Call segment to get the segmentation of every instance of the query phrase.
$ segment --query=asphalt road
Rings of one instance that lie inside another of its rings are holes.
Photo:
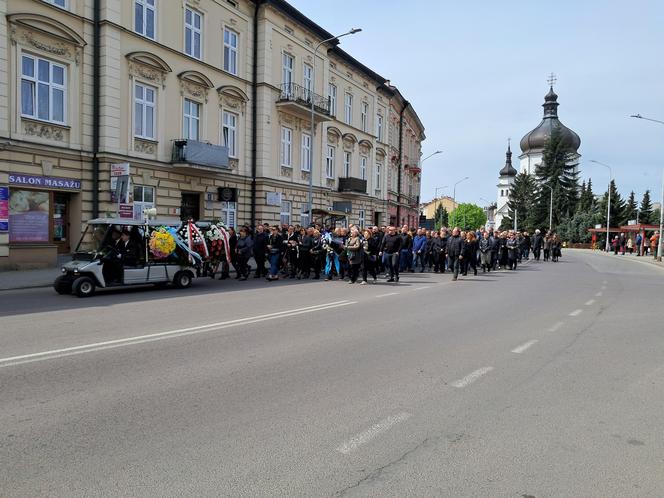
[[[413,497],[461,496],[485,497],[664,497],[664,336],[662,304],[664,270],[606,255],[568,251],[559,264],[530,262],[518,270],[451,281],[449,275],[407,274],[399,284],[351,285],[339,282],[218,282],[199,280],[191,290],[141,290],[107,293],[83,300],[42,289],[0,293],[0,497],[46,496]]]

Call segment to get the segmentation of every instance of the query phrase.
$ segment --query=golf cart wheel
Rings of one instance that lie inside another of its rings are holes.
[[[89,297],[94,295],[96,287],[94,282],[91,278],[83,276],[76,279],[73,283],[73,292],[79,297]]]
[[[180,271],[175,274],[173,282],[176,287],[183,289],[190,287],[192,283],[193,279],[193,274],[188,271]]]
[[[65,294],[72,294],[72,286],[73,282],[71,278],[67,276],[63,275],[58,277],[57,277],[53,285],[54,289],[57,293],[62,295]]]

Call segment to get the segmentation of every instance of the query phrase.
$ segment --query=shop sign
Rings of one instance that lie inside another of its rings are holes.
[[[117,190],[118,180],[126,182],[126,186],[124,199],[119,200],[125,203],[129,203],[132,201],[131,190],[132,188],[130,174],[130,163],[120,163],[116,164],[111,164],[110,182],[111,198],[111,202],[116,203],[118,202]],[[125,177],[125,181],[121,179]]]
[[[7,232],[9,228],[9,187],[0,187],[0,232]]]
[[[120,203],[118,207],[118,214],[120,218],[134,219],[134,207],[132,203]]]
[[[49,177],[41,176],[17,174],[18,173],[9,173],[9,184],[14,185],[47,188],[54,189],[77,190],[81,190],[81,180],[66,178]]]

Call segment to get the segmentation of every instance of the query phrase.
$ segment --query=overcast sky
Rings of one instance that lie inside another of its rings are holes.
[[[424,163],[422,200],[433,198],[434,187],[452,185],[465,175],[471,178],[457,187],[457,200],[486,204],[480,198],[495,201],[498,170],[504,165],[507,137],[513,140],[514,164],[518,169],[519,139],[540,122],[548,74],[554,72],[557,76],[556,92],[559,96],[559,116],[562,122],[581,136],[581,177],[592,177],[596,193],[608,183],[608,170],[587,161],[593,159],[612,164],[618,187],[625,198],[633,189],[639,198],[646,189],[653,191],[653,200],[659,200],[664,158],[664,126],[627,117],[635,113],[664,120],[664,0],[559,0],[555,2],[524,0],[477,0],[470,2],[439,0],[289,0],[297,8],[334,35],[359,26],[363,32],[342,39],[341,47],[396,85],[411,102],[425,126],[424,156],[440,148],[445,152]]]

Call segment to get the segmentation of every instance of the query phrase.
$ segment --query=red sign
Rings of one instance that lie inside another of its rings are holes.
[[[119,206],[119,213],[118,213],[120,218],[124,218],[133,219],[134,217],[134,213],[133,204],[125,203],[120,203]]]

